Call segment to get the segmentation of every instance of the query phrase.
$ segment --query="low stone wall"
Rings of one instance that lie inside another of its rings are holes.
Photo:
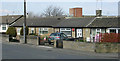
[[[95,47],[96,45],[95,52],[102,53],[110,53],[108,52],[115,53],[120,52],[120,44],[118,43],[97,43],[96,42]]]
[[[79,50],[84,51],[88,51],[100,53],[116,53],[120,52],[120,46],[119,48],[120,44],[120,43],[89,43],[83,42],[69,41],[63,41],[63,48],[70,49]]]
[[[20,38],[20,40],[19,40],[22,45],[24,42],[24,37],[23,36],[19,36]]]
[[[63,41],[63,48],[70,49],[78,50],[85,51],[89,51],[94,52],[95,48],[94,50],[95,47],[95,44],[93,43],[89,43],[81,42],[69,41]]]
[[[0,34],[0,39],[1,41],[0,42],[9,42],[9,35],[4,34]]]
[[[38,36],[27,36],[27,44],[38,45],[39,45],[39,41]],[[20,36],[20,43],[24,43],[24,37],[22,36]]]
[[[54,40],[54,47],[57,48],[63,48],[63,41],[59,40]]]

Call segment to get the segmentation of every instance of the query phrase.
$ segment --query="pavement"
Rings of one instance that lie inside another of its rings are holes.
[[[31,45],[25,44],[15,43],[11,43],[6,42],[2,43],[2,59],[118,59],[118,53],[100,53],[88,52],[76,50],[64,49],[55,48],[51,46],[43,46],[39,45],[41,46]]]

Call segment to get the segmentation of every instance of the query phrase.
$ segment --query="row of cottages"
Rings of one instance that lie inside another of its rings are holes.
[[[59,32],[61,32],[65,33],[69,36],[71,36],[75,38],[79,38],[80,37],[84,39],[85,40],[93,42],[95,41],[95,36],[101,33],[120,33],[120,26],[119,25],[120,21],[118,21],[118,18],[114,17],[109,18],[111,17],[89,17],[87,18],[73,18],[64,20],[57,24],[53,26],[55,29],[59,29]]]
[[[17,20],[22,17],[24,16],[22,15],[8,15],[6,16],[0,16],[0,33],[5,33],[7,30],[9,26],[9,24]]]
[[[50,34],[58,31],[59,32],[65,33],[68,37],[69,36],[76,38],[83,38],[84,40],[88,40],[92,42],[94,42],[95,36],[100,33],[120,33],[120,27],[118,23],[120,23],[120,20],[119,22],[117,17],[82,17],[80,18],[27,18],[26,23],[29,28],[29,34],[34,33],[37,35],[39,35]],[[20,19],[15,22],[16,23],[11,24],[11,26],[16,27],[17,33],[17,35],[20,35],[20,30],[23,26],[23,22],[24,22],[23,18],[20,18]]]

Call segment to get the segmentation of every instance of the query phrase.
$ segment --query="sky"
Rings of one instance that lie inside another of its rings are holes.
[[[96,1],[96,0],[27,0],[29,2],[96,2]],[[0,0],[3,2],[23,2],[25,0]],[[119,0],[102,0],[104,3],[105,2],[119,2]],[[101,0],[97,0],[97,1],[99,1],[101,1]]]
[[[83,9],[83,15],[95,15],[95,10],[98,9],[102,9],[102,12],[103,15],[112,16],[117,16],[118,14],[118,1],[120,0],[102,0],[102,8],[101,7],[101,0],[98,0],[98,3],[96,3],[96,0],[87,0],[89,1],[85,0],[27,0],[27,12],[33,12],[34,14],[39,16],[39,14],[40,16],[42,12],[43,13],[46,8],[51,5],[54,6],[61,7],[63,10],[65,14],[69,14],[69,8],[80,7],[84,8]],[[13,15],[21,15],[25,14],[23,12],[23,1],[25,0],[1,0],[0,5],[1,6],[0,9],[0,15],[8,15],[6,14]]]

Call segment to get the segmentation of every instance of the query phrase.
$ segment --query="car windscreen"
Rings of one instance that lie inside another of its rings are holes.
[[[56,33],[55,32],[54,36],[60,36],[60,34]]]
[[[53,33],[49,36],[54,36],[56,34],[54,33]]]

